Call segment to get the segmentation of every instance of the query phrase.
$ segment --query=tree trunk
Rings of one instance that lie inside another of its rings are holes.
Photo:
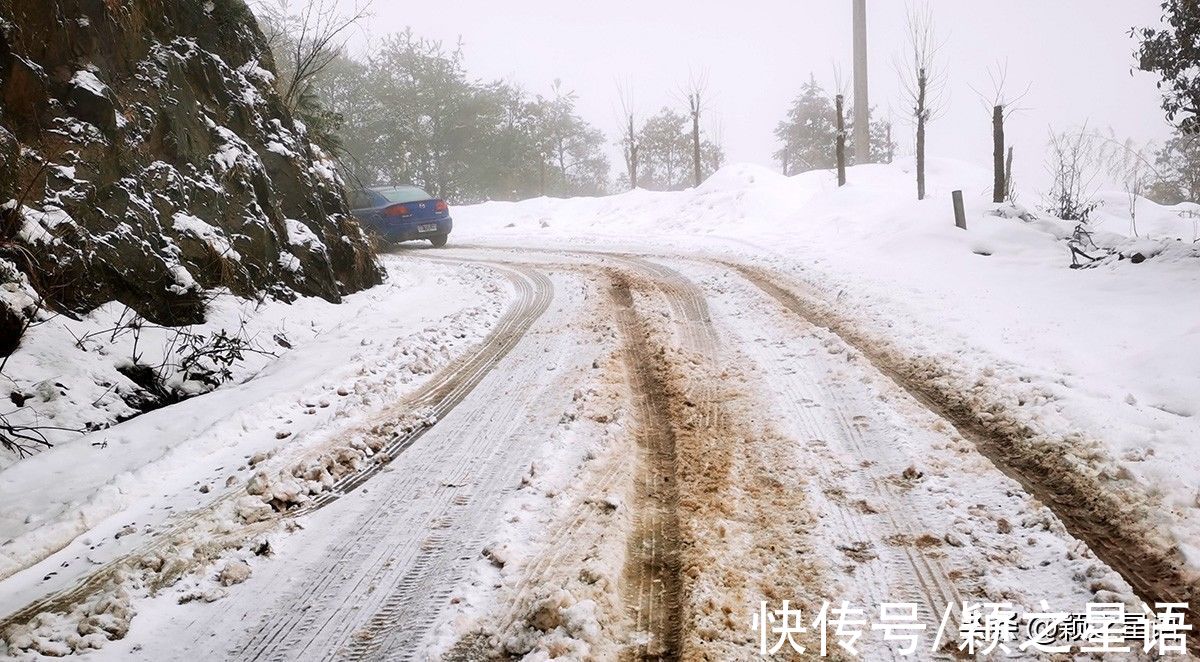
[[[993,109],[992,123],[993,127],[993,167],[994,171],[993,198],[993,203],[1004,203],[1007,190],[1004,160],[1005,156],[1004,111],[1003,105],[995,105]]]
[[[846,134],[844,116],[844,96],[839,94],[835,96],[836,122],[837,131],[836,134],[836,155],[838,186],[840,187],[846,184],[846,152],[845,148]]]
[[[628,119],[628,133],[627,164],[631,189],[636,189],[638,186],[638,149],[633,115],[631,114]]]
[[[887,147],[886,162],[889,164],[893,163],[894,159],[894,144],[892,138],[892,125],[890,119],[886,125],[886,139]]]
[[[1012,200],[1012,176],[1013,154],[1013,147],[1008,147],[1005,165],[1005,191],[1005,200]]]
[[[563,194],[568,193],[569,189],[567,185],[567,167],[565,159],[565,144],[563,139],[559,137],[557,147],[557,154],[560,176],[559,189],[558,193]]]
[[[918,73],[918,96],[916,110],[917,129],[916,146],[917,184],[918,200],[924,200],[926,195],[925,164],[926,121],[927,115],[926,109],[927,89],[928,82],[925,69],[920,69]]]
[[[697,94],[694,98],[692,106],[692,112],[693,126],[692,130],[693,148],[694,184],[698,187],[702,182],[701,150],[699,120],[700,116],[699,95]]]

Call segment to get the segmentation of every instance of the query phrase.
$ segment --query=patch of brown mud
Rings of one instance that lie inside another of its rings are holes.
[[[681,477],[676,465],[676,424],[672,418],[678,411],[672,401],[678,396],[669,386],[663,366],[663,349],[653,347],[636,315],[629,283],[617,275],[610,291],[622,340],[626,374],[632,394],[636,435],[636,471],[633,507],[635,526],[629,541],[623,580],[625,600],[634,628],[635,642],[622,657],[626,659],[678,659],[680,652],[681,563],[678,509],[680,505],[678,483]]]
[[[808,611],[821,601],[823,572],[806,536],[815,523],[805,501],[805,479],[795,471],[794,446],[754,417],[755,408],[746,399],[745,381],[734,369],[717,367],[717,356],[695,354],[671,344],[676,337],[668,317],[655,313],[657,298],[672,294],[623,272],[613,271],[611,296],[618,311],[618,325],[627,344],[626,356],[633,386],[646,404],[641,425],[649,425],[639,471],[657,474],[635,508],[650,507],[652,521],[674,527],[673,537],[662,537],[675,547],[666,565],[648,561],[644,555],[646,530],[633,538],[627,563],[627,603],[635,612],[646,607],[635,599],[635,586],[649,576],[662,578],[664,603],[678,604],[676,621],[668,621],[665,649],[633,648],[631,659],[741,659],[750,656],[758,646],[750,619],[764,599],[775,609],[786,599]],[[659,520],[659,510],[670,507],[674,512]]]
[[[454,646],[439,658],[444,662],[480,662],[486,660],[505,660],[509,658],[498,653],[492,643],[490,634],[485,631],[478,631],[467,634],[457,640]]]

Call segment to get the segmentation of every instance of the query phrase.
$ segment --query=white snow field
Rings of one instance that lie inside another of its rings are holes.
[[[757,659],[753,618],[763,604],[789,600],[810,615],[823,601],[852,603],[871,621],[882,602],[911,603],[925,632],[914,658],[950,659],[959,654],[957,630],[931,644],[947,606],[967,602],[1010,603],[1019,611],[1083,611],[1087,604],[1200,600],[1200,467],[1190,450],[1200,432],[1200,258],[1190,206],[1163,208],[1142,200],[1133,238],[1123,194],[1108,194],[1086,252],[1099,259],[1087,268],[1070,269],[1073,223],[993,214],[988,175],[962,163],[934,161],[928,200],[917,203],[909,164],[855,167],[841,190],[827,171],[784,177],[755,166],[726,166],[695,190],[459,207],[449,249],[401,246],[383,257],[390,280],[337,306],[314,302],[251,304],[221,298],[213,327],[241,324],[264,338],[284,329],[290,349],[248,359],[230,386],[58,444],[0,470],[0,608],[7,654],[20,660],[77,653],[104,660],[647,659]],[[91,416],[123,346],[103,354],[74,349],[73,335],[105,327],[116,311],[102,310],[92,320],[43,324],[10,363],[34,385],[65,383],[60,420]],[[867,629],[848,657],[901,660],[900,648]],[[967,194],[968,230],[955,229],[949,199],[954,188]],[[1038,657],[1010,640],[1010,658]],[[797,637],[813,653],[820,642],[809,632]]]

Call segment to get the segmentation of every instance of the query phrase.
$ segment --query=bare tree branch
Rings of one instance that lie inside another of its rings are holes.
[[[299,0],[298,4],[290,0],[256,0],[254,6],[261,20],[268,43],[277,54],[286,54],[285,60],[277,63],[280,75],[277,79],[277,88],[285,104],[294,112],[309,90],[313,79],[325,71],[336,59],[350,38],[349,31],[369,17],[374,0],[356,0],[347,10],[336,0]]]

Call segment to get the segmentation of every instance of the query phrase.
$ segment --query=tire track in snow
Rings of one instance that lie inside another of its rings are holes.
[[[706,297],[702,289],[679,272],[664,265],[631,255],[613,253],[604,256],[620,263],[637,273],[642,281],[662,293],[678,319],[677,324],[681,329],[681,345],[684,349],[703,355],[710,356],[718,343]]]
[[[624,576],[626,603],[631,613],[635,642],[625,657],[641,660],[677,659],[680,653],[681,629],[680,617],[681,595],[678,504],[679,499],[675,468],[675,440],[667,391],[656,369],[654,357],[636,313],[630,285],[623,275],[616,272],[610,293],[623,343],[623,357],[632,393],[636,425],[637,465],[634,511],[634,532],[629,544]],[[637,641],[644,634],[645,641]]]
[[[534,322],[542,316],[553,297],[553,286],[543,273],[526,267],[490,264],[513,283],[517,299],[476,351],[453,362],[412,395],[379,417],[384,419],[418,408],[426,408],[434,414],[434,422],[458,404],[515,345]],[[170,528],[146,544],[120,556],[93,571],[71,587],[39,598],[0,621],[0,630],[15,624],[25,623],[41,612],[64,612],[119,581],[120,575],[130,566],[136,567],[142,557],[166,551],[176,544],[176,540],[210,518],[215,511],[246,494],[244,488],[225,493],[205,507],[186,514],[172,522]],[[421,426],[391,440],[385,447],[386,456],[379,454],[363,468],[340,479],[331,491],[321,494],[305,507],[284,513],[284,517],[295,517],[323,507],[362,485],[429,430],[431,426]],[[275,527],[279,520],[272,520],[244,526],[237,534],[241,538],[249,539]]]
[[[541,271],[517,265],[501,265],[493,263],[491,267],[503,270],[518,292],[518,301],[510,315],[506,315],[497,328],[482,344],[483,350],[471,356],[461,364],[440,372],[434,381],[406,402],[406,410],[427,411],[435,423],[455,408],[512,349],[528,330],[545,312],[553,299],[554,289],[550,279]],[[382,449],[386,461],[374,464],[366,469],[347,476],[334,485],[333,489],[317,498],[308,510],[320,508],[362,485],[424,434],[430,426],[423,426],[397,436]]]
[[[928,411],[944,420],[968,440],[1001,471],[1050,508],[1073,536],[1084,542],[1099,559],[1121,575],[1147,604],[1170,602],[1189,604],[1187,622],[1200,628],[1200,585],[1185,575],[1183,563],[1148,543],[1139,532],[1126,531],[1127,508],[1060,456],[1022,455],[1019,449],[1029,431],[998,432],[986,427],[966,403],[948,401],[933,383],[906,376],[903,365],[875,346],[848,323],[811,303],[767,269],[722,261],[719,265],[734,270],[785,308],[809,323],[830,331],[869,360],[877,369]],[[1193,654],[1200,654],[1200,638],[1189,638],[1189,648]]]
[[[678,335],[678,345],[691,356],[710,362],[715,355],[718,341],[705,292],[687,277],[668,266],[632,255],[614,253],[603,256],[621,265],[613,275],[616,286],[612,292],[619,311],[618,319],[625,339],[627,368],[635,395],[644,407],[640,412],[650,456],[643,467],[651,470],[643,473],[643,492],[650,494],[665,487],[664,479],[671,480],[673,529],[674,545],[679,546],[679,490],[673,426],[696,430],[709,434],[720,431],[727,422],[726,412],[714,399],[715,385],[707,379],[694,379],[690,372],[683,376],[682,393],[671,393],[673,397],[686,397],[688,402],[688,420],[672,420],[677,416],[668,400],[668,389],[662,381],[667,366],[655,365],[660,359],[646,343],[647,329],[638,318],[631,291],[639,287],[656,290],[663,297],[675,318],[672,325]],[[673,623],[670,632],[675,644],[666,652],[654,649],[655,625],[663,626],[667,620],[660,611],[669,610],[677,621],[681,611],[691,612],[693,605],[685,605],[686,598],[678,564],[680,550],[674,550],[678,586],[671,586],[668,599],[657,605],[653,574],[635,572],[638,600],[634,614],[637,631],[642,631],[644,623],[650,625],[651,641],[633,650],[636,659],[676,659],[683,650],[683,634],[689,623]],[[659,433],[644,423],[658,419],[672,436],[669,460],[655,437]],[[659,518],[661,509],[650,508],[649,516]]]
[[[632,298],[627,281],[635,280],[640,288],[661,293],[676,319],[684,345],[709,349],[714,341],[704,295],[691,283],[669,268],[627,256],[603,255],[604,261],[618,264],[598,272],[595,265],[558,265],[566,269],[595,273],[608,282],[609,314],[617,314],[618,330],[623,341],[619,356],[625,366],[626,381],[630,383],[637,424],[633,433],[641,441],[640,469],[634,478],[640,498],[633,510],[639,537],[629,547],[640,552],[641,564],[651,566],[648,572],[635,571],[636,578],[626,583],[637,595],[626,597],[635,640],[650,638],[625,654],[642,659],[656,659],[677,654],[678,637],[670,633],[678,626],[667,622],[667,615],[679,612],[678,590],[663,586],[663,567],[678,564],[663,562],[678,544],[677,525],[672,525],[674,505],[662,503],[663,487],[670,487],[674,461],[661,449],[664,427],[653,422],[664,417],[661,398],[652,402],[659,411],[651,411],[646,374],[648,358],[629,348],[636,335],[644,332],[631,314]],[[585,543],[583,529],[592,514],[592,506],[585,501],[563,520],[552,525],[542,549],[525,566],[504,612],[498,619],[500,632],[511,631],[528,615],[538,597],[538,589],[548,581],[552,583],[560,562]],[[588,475],[580,494],[589,495],[610,489],[629,470],[620,464],[613,464],[605,471]],[[660,644],[668,639],[675,640],[665,648]],[[664,571],[678,574],[677,566]],[[649,510],[642,507],[649,499]]]
[[[401,629],[403,634],[424,634],[458,576],[447,577],[447,568],[465,566],[464,549],[478,549],[484,532],[476,525],[490,521],[484,511],[499,507],[499,485],[523,459],[512,444],[501,443],[514,434],[522,422],[512,413],[532,408],[537,390],[530,388],[510,407],[481,407],[470,411],[446,433],[471,443],[469,452],[444,445],[422,455],[408,471],[408,477],[390,490],[390,498],[377,506],[357,528],[358,534],[339,541],[329,566],[300,592],[286,601],[295,608],[282,610],[237,653],[243,659],[293,659],[294,655],[362,659],[379,651],[389,630]],[[440,421],[459,405],[511,350],[549,306],[554,288],[544,273],[527,267],[511,266],[520,297],[519,313],[509,317],[485,346],[489,349],[441,377],[405,406],[409,410],[431,405],[435,420]],[[445,473],[448,461],[455,461],[441,484],[447,490],[424,484],[424,488],[435,492],[428,509],[397,521],[394,515],[422,486],[422,477]],[[317,507],[324,506],[360,485],[384,468],[380,464],[347,479]],[[431,428],[421,427],[395,438],[384,449],[393,462],[397,455],[417,442]],[[356,563],[359,570],[349,591],[343,584],[347,578],[338,568]],[[368,621],[350,626],[346,611],[369,613]],[[415,521],[427,522],[430,533],[422,538],[411,536]],[[392,641],[401,650],[412,651],[412,640]],[[456,493],[458,487],[469,485],[473,491],[464,499]],[[484,479],[479,478],[479,468],[488,467]],[[378,585],[391,586],[390,590],[375,592]],[[414,612],[426,612],[416,624]]]
[[[835,390],[825,381],[814,376],[826,372],[811,364],[824,358],[818,355],[782,362],[795,348],[784,338],[771,337],[767,344],[761,336],[769,336],[773,321],[748,305],[745,310],[758,321],[752,326],[761,337],[742,335],[741,344],[765,373],[770,390],[778,394],[772,400],[779,410],[775,420],[794,421],[800,442],[832,444],[853,458],[854,467],[848,470],[822,458],[812,464],[825,488],[840,491],[849,486],[855,494],[865,495],[885,506],[879,514],[884,520],[866,517],[867,513],[845,500],[822,494],[826,512],[833,518],[831,534],[837,538],[833,545],[859,564],[854,572],[867,576],[855,585],[868,590],[869,605],[898,600],[918,605],[922,619],[931,633],[937,631],[942,613],[950,606],[963,601],[942,562],[913,545],[863,545],[903,536],[913,541],[926,529],[911,518],[917,509],[890,480],[908,467],[908,459],[896,453],[889,443],[865,439],[862,424],[871,417],[872,411],[851,409],[859,401]],[[865,555],[880,557],[886,567],[863,561]],[[894,651],[885,649],[872,652],[898,658]],[[770,348],[750,350],[761,340]],[[952,659],[949,655],[938,653],[933,659]]]

